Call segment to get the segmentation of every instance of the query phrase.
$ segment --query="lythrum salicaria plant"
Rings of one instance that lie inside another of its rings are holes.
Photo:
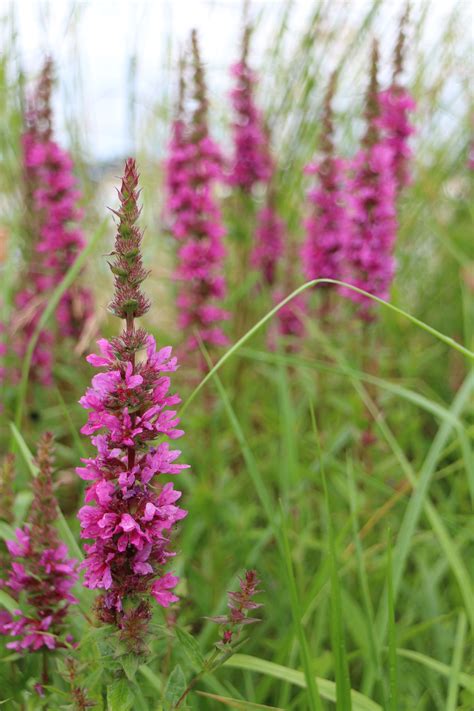
[[[263,117],[255,102],[254,89],[257,79],[248,62],[249,46],[252,31],[250,25],[245,25],[242,39],[241,56],[239,61],[232,65],[231,72],[235,85],[231,93],[231,100],[235,117],[233,125],[234,151],[231,161],[228,180],[230,185],[237,187],[249,194],[258,182],[268,183],[273,171],[273,162],[270,154],[268,142],[268,135],[264,125]]]
[[[403,85],[400,77],[403,72],[404,56],[406,41],[406,30],[409,14],[409,5],[400,20],[399,32],[394,54],[392,83],[389,88],[379,93],[380,113],[379,124],[382,136],[392,153],[392,170],[394,174],[398,193],[411,182],[410,163],[412,152],[409,142],[410,136],[416,131],[410,120],[409,114],[415,110],[416,104],[411,94]]]
[[[253,267],[259,270],[262,280],[266,285],[271,286],[275,283],[277,275],[277,269],[278,263],[282,256],[284,248],[285,234],[285,223],[277,213],[276,206],[276,197],[274,189],[269,185],[267,191],[266,200],[264,205],[259,212],[257,216],[257,225],[255,233],[255,244],[251,256],[251,263]]]
[[[90,436],[97,453],[94,458],[83,460],[84,466],[77,469],[78,475],[89,483],[85,497],[86,504],[79,512],[82,538],[93,541],[84,545],[86,556],[84,564],[86,587],[102,591],[95,604],[99,620],[117,627],[121,641],[129,651],[139,654],[146,652],[146,636],[152,599],[165,608],[178,599],[173,591],[179,579],[165,568],[172,555],[169,536],[175,524],[187,514],[175,504],[182,494],[170,482],[162,483],[162,476],[177,474],[188,465],[175,463],[181,452],[170,448],[169,441],[180,437],[184,432],[178,428],[179,420],[173,407],[180,401],[178,396],[169,393],[170,385],[169,373],[177,370],[177,362],[168,346],[157,351],[154,338],[136,325],[136,320],[147,312],[150,305],[140,286],[147,275],[142,263],[141,250],[142,233],[137,223],[140,213],[138,202],[138,176],[135,160],[126,161],[119,197],[117,235],[110,265],[115,281],[115,293],[109,308],[125,324],[122,332],[112,340],[99,339],[100,355],[89,355],[87,361],[102,371],[93,377],[91,386],[80,401],[89,412],[88,421],[81,431]]]
[[[308,166],[306,172],[315,175],[317,183],[308,194],[311,212],[305,223],[306,237],[301,252],[302,267],[305,278],[309,280],[323,278],[344,279],[344,251],[350,231],[349,200],[345,161],[335,154],[333,115],[332,103],[336,87],[337,73],[332,74],[324,101],[324,109],[320,147],[322,153],[320,160]]]
[[[25,287],[18,292],[15,299],[16,312],[12,324],[14,348],[19,356],[23,358],[52,290],[59,284],[85,245],[84,236],[78,225],[82,215],[78,205],[80,194],[76,187],[72,161],[67,152],[60,147],[53,137],[53,119],[51,105],[51,96],[53,80],[53,62],[49,59],[45,62],[38,84],[29,104],[25,119],[26,125],[22,138],[25,195],[25,252],[28,261],[26,266]],[[43,384],[51,384],[55,342],[67,338],[78,339],[92,311],[92,296],[90,290],[76,282],[62,296],[56,311],[55,328],[48,327],[41,332],[32,358],[32,377]]]
[[[228,606],[229,610],[228,614],[205,618],[221,626],[221,634],[219,639],[215,644],[215,649],[202,659],[202,667],[191,680],[172,708],[176,709],[181,708],[187,697],[192,690],[203,676],[219,668],[225,661],[231,657],[243,641],[241,637],[242,630],[247,626],[259,622],[258,618],[252,617],[252,613],[263,605],[255,601],[254,597],[262,592],[258,588],[260,581],[255,570],[248,570],[239,581],[239,590],[228,592]],[[182,630],[177,630],[179,640],[189,648],[190,640]]]
[[[193,101],[195,107],[190,118],[186,118],[183,103],[184,82],[180,81],[180,99],[167,164],[167,210],[172,222],[171,231],[180,243],[176,276],[178,287],[177,305],[179,310],[178,323],[186,335],[185,349],[188,354],[198,349],[200,341],[207,349],[228,344],[221,323],[229,317],[220,304],[227,293],[223,267],[225,252],[223,245],[224,229],[218,204],[213,194],[215,184],[221,175],[221,155],[217,146],[210,136],[208,126],[208,103],[204,72],[199,49],[197,33],[193,30],[191,38]],[[205,362],[199,358],[200,366],[205,368]]]
[[[65,624],[69,606],[78,602],[70,591],[77,579],[77,561],[69,559],[66,545],[59,540],[55,525],[58,513],[58,508],[53,489],[52,475],[53,465],[53,436],[47,432],[38,443],[37,463],[38,473],[32,484],[33,500],[26,525],[16,530],[16,539],[7,541],[9,557],[5,576],[0,586],[18,602],[18,609],[11,613],[2,613],[0,632],[13,638],[6,644],[7,648],[26,653],[42,649],[53,650],[64,646],[71,640]],[[47,661],[44,668],[43,681],[47,681]]]
[[[377,42],[374,42],[372,50],[370,79],[366,100],[366,115],[367,127],[360,150],[352,161],[349,189],[352,196],[352,222],[350,238],[347,242],[345,259],[349,283],[382,299],[388,299],[390,286],[395,272],[395,260],[393,254],[397,231],[396,210],[396,182],[392,167],[393,154],[390,146],[382,139],[379,124],[380,118],[379,89],[377,76],[379,52]],[[362,295],[346,288],[343,292],[351,299],[359,304],[358,314],[363,319],[369,321],[374,318],[373,308],[374,302]]]

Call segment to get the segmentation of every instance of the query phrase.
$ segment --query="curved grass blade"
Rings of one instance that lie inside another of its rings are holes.
[[[397,649],[397,655],[418,663],[428,668],[449,679],[452,674],[452,667],[421,653],[412,650],[404,649]],[[474,678],[472,675],[461,672],[457,676],[459,685],[468,690],[469,692],[474,694]]]
[[[218,361],[195,388],[181,407],[181,414],[185,411],[203,387],[220,368],[257,332],[277,314],[279,310],[307,289],[323,284],[331,284],[342,286],[360,294],[402,316],[447,345],[461,353],[467,358],[474,361],[474,353],[449,337],[396,306],[350,284],[340,281],[326,278],[309,281],[299,287],[281,301],[244,334]]]
[[[442,420],[449,420],[454,427],[462,428],[462,422],[452,414],[448,408],[414,390],[390,381],[350,367],[340,365],[336,366],[322,361],[305,359],[298,356],[261,351],[257,351],[249,348],[243,348],[240,352],[240,356],[248,359],[275,365],[283,364],[346,376],[371,384],[396,396],[402,398]]]
[[[236,654],[225,662],[224,666],[251,671],[273,677],[302,688],[306,688],[306,681],[304,673],[269,661],[248,655]],[[353,706],[353,711],[383,711],[381,706],[359,692],[351,690],[351,698]],[[332,702],[336,702],[336,686],[334,682],[323,678],[317,677],[317,681],[319,692],[322,698]]]

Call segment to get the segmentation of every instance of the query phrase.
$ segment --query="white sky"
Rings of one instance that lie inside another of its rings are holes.
[[[113,157],[131,148],[128,136],[127,103],[129,96],[128,70],[130,58],[136,51],[138,59],[136,93],[138,111],[149,113],[158,101],[168,95],[171,103],[176,77],[169,67],[175,67],[179,49],[187,40],[191,28],[196,27],[200,35],[202,51],[207,67],[211,96],[225,97],[229,86],[228,67],[238,54],[243,2],[235,0],[0,0],[0,15],[14,14],[22,67],[30,76],[38,70],[45,52],[50,52],[56,61],[58,80],[56,97],[60,133],[64,132],[63,124],[78,116],[83,117],[82,136],[86,137],[86,147],[93,156],[100,158]],[[288,0],[252,0],[251,15],[262,15],[253,50],[254,62],[257,66],[264,47],[271,43],[272,33],[287,5]],[[304,27],[305,19],[314,6],[314,0],[294,0],[290,28],[295,36]],[[429,20],[434,28],[441,26],[446,12],[453,8],[454,0],[430,0]],[[364,12],[371,0],[332,0],[335,6],[350,13]],[[389,0],[385,14],[399,16],[406,0]],[[469,0],[456,2],[472,21],[472,6]]]

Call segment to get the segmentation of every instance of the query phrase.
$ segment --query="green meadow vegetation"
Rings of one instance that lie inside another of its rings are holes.
[[[266,117],[276,166],[273,186],[278,213],[287,226],[287,249],[278,270],[283,300],[296,292],[306,295],[303,337],[274,337],[280,306],[242,257],[251,248],[262,194],[242,195],[228,186],[216,187],[226,233],[227,347],[201,347],[201,370],[180,355],[181,367],[170,375],[184,434],[177,444],[189,466],[175,480],[188,514],[173,532],[174,557],[167,567],[180,578],[176,591],[180,601],[166,609],[154,604],[146,655],[134,655],[118,645],[112,626],[97,622],[93,610],[96,593],[77,582],[72,590],[80,602],[68,612],[72,643],[51,652],[44,677],[45,652],[7,650],[0,635],[0,699],[6,710],[83,709],[73,691],[81,688],[95,709],[145,710],[282,709],[286,711],[453,711],[474,709],[474,454],[474,261],[472,173],[469,163],[473,119],[469,93],[468,4],[455,2],[439,23],[432,22],[435,3],[414,1],[407,31],[404,83],[415,97],[412,176],[397,203],[396,270],[389,303],[373,299],[374,322],[358,319],[357,306],[329,280],[307,281],[295,257],[304,238],[311,177],[303,171],[319,152],[325,91],[332,71],[338,71],[333,120],[338,154],[348,158],[356,152],[361,138],[372,39],[380,38],[382,86],[389,75],[402,4],[379,0],[346,12],[346,2],[313,2],[304,28],[292,33],[293,3],[255,3],[252,64],[258,75],[256,99]],[[84,559],[77,512],[83,504],[85,483],[74,474],[82,458],[93,456],[89,439],[80,432],[87,415],[79,403],[95,372],[84,357],[96,350],[95,339],[116,337],[119,323],[107,310],[114,284],[105,257],[113,251],[115,194],[127,155],[99,168],[90,154],[80,115],[68,117],[67,134],[82,197],[85,249],[50,293],[21,360],[13,355],[2,383],[1,452],[15,454],[13,501],[7,516],[1,502],[0,536],[4,542],[27,520],[37,468],[35,455],[42,432],[53,432],[55,444],[53,483],[61,511],[56,527],[72,558]],[[168,63],[162,75],[172,77],[135,127],[135,154],[140,175],[144,265],[151,272],[143,286],[152,306],[141,321],[160,348],[171,344],[181,354],[185,337],[176,320],[175,243],[164,220],[164,162],[175,109],[178,79],[178,53],[171,35]],[[0,64],[0,251],[2,323],[20,326],[15,298],[32,252],[25,227],[21,140],[27,88],[34,77],[24,74],[15,12],[3,12]],[[32,379],[32,359],[41,329],[52,324],[62,295],[80,281],[94,290],[94,317],[76,342],[65,339],[54,345],[53,381],[47,386]],[[226,614],[227,592],[238,588],[243,571],[255,569],[260,580],[258,623],[244,627],[231,648],[213,652],[220,633],[212,617]],[[229,96],[211,87],[209,117],[213,136],[231,150]],[[18,606],[9,588],[0,584],[0,607],[11,614]],[[201,43],[204,66],[212,76],[211,50]],[[262,30],[270,14],[278,30],[270,37]],[[239,57],[238,34],[235,47],[229,48],[229,65]],[[79,2],[73,22],[82,22]],[[2,569],[9,555],[2,545]],[[74,659],[74,681],[67,665]]]

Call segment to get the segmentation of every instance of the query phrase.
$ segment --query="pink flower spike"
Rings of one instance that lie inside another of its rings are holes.
[[[163,487],[157,477],[178,472],[187,466],[173,463],[180,453],[169,449],[169,441],[183,433],[177,427],[179,419],[172,408],[180,399],[170,392],[171,382],[168,374],[178,368],[170,346],[157,350],[153,337],[135,326],[134,320],[148,309],[149,303],[139,286],[147,274],[141,261],[140,247],[142,235],[136,224],[140,211],[138,204],[138,176],[134,160],[128,160],[119,195],[120,205],[114,254],[115,293],[110,310],[125,322],[123,331],[116,339],[99,341],[100,355],[88,360],[102,370],[92,377],[92,386],[81,399],[81,404],[88,412],[88,420],[81,432],[89,435],[96,450],[95,458],[83,460],[83,467],[78,467],[77,474],[90,483],[85,494],[85,504],[79,511],[82,538],[91,541],[85,544],[84,581],[87,587],[103,591],[96,604],[99,620],[117,627],[121,639],[132,653],[144,654],[147,623],[151,616],[150,595],[164,606],[177,599],[169,590],[173,578],[164,571],[165,564],[173,554],[167,534],[187,514],[174,503],[181,492],[170,493],[166,482]],[[155,447],[157,433],[165,440]],[[159,589],[159,580],[164,581],[163,589]]]

